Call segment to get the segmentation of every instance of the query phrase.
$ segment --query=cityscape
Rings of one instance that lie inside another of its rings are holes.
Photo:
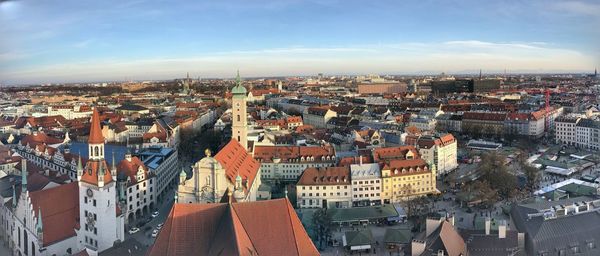
[[[600,255],[600,29],[600,3],[593,1],[481,1],[468,0],[434,1],[243,0],[170,2],[157,0],[117,1],[54,1],[0,0],[0,159],[0,255],[31,256],[111,256],[264,255],[531,256]]]

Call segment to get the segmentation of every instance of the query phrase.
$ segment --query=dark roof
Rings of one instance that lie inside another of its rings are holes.
[[[479,230],[475,231],[471,230],[461,230],[461,234],[467,244],[467,248],[469,252],[469,256],[500,256],[513,255],[508,252],[515,252],[519,250],[518,245],[518,231],[514,230],[506,230],[506,238],[499,238],[498,232],[492,232],[486,236],[485,231]]]
[[[525,233],[530,246],[526,248],[528,254],[536,254],[541,251],[552,252],[559,249],[565,249],[569,250],[573,245],[579,245],[582,255],[600,255],[600,246],[590,250],[586,245],[586,241],[600,241],[600,213],[596,210],[592,210],[577,214],[570,214],[566,216],[561,216],[553,218],[546,218],[539,214],[558,206],[570,206],[577,202],[588,201],[593,201],[595,198],[587,197],[578,197],[554,201],[545,201],[536,203],[516,205],[512,207],[511,216],[518,230]]]
[[[368,228],[362,230],[356,231],[349,231],[345,232],[345,234],[347,246],[353,246],[370,245],[374,243],[374,241],[372,233],[370,229]]]
[[[148,108],[141,106],[133,104],[125,104],[117,108],[116,109],[116,110],[135,111],[139,111],[148,110]]]
[[[410,244],[413,238],[413,236],[411,230],[407,228],[387,228],[384,237],[384,243],[403,244]]]

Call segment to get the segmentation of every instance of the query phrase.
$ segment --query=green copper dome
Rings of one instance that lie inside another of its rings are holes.
[[[247,92],[246,88],[243,85],[242,87],[241,79],[239,74],[239,70],[238,69],[236,80],[236,87],[235,85],[232,89],[232,94],[235,95],[242,95],[246,96]]]

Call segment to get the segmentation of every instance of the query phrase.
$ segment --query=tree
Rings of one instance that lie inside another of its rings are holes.
[[[500,195],[505,198],[509,198],[517,186],[517,181],[516,176],[509,172],[506,166],[504,161],[504,157],[496,152],[487,153],[482,155],[481,162],[479,166],[479,170],[481,173],[481,180],[488,182],[492,189],[497,190]]]
[[[312,217],[312,221],[315,227],[317,239],[319,243],[319,247],[323,249],[324,242],[326,242],[328,237],[330,237],[332,231],[331,226],[332,221],[330,216],[327,214],[327,210],[324,208],[320,208],[314,212]]]
[[[521,165],[521,167],[527,180],[527,187],[532,190],[534,189],[534,188],[537,184],[540,178],[540,174],[538,169],[525,163]]]

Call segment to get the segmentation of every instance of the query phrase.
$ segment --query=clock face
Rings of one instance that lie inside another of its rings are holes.
[[[92,190],[88,188],[86,192],[86,195],[89,197],[93,197],[93,191]]]

